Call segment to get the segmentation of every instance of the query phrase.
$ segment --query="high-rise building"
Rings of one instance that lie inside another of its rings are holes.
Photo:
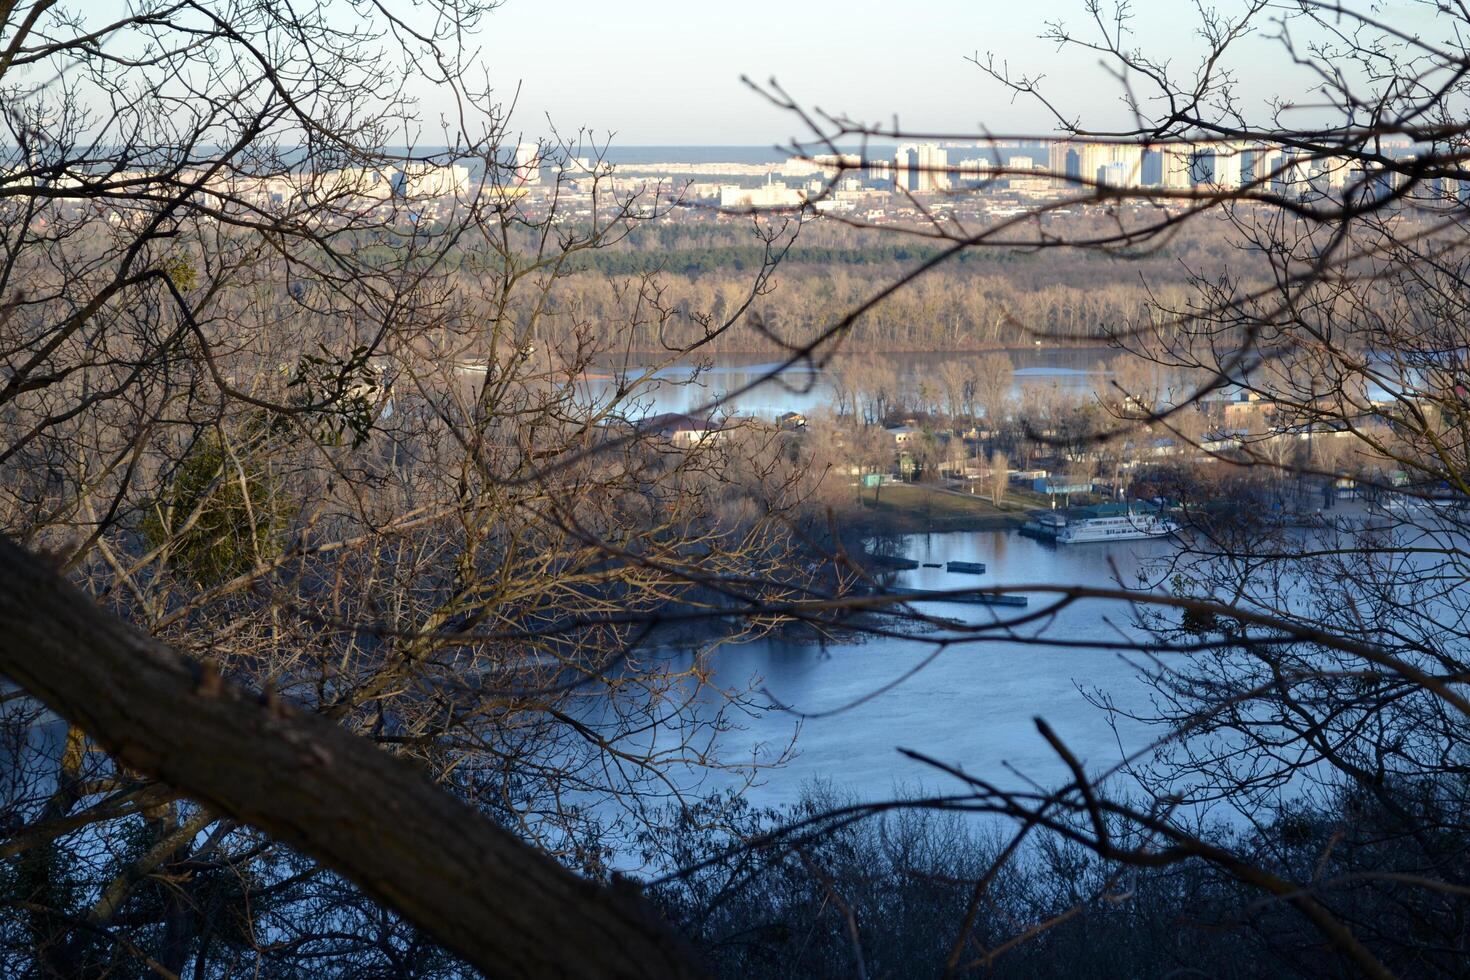
[[[518,144],[515,154],[515,173],[517,182],[525,184],[534,184],[539,182],[540,178],[539,166],[540,148],[538,144],[533,142],[525,142]]]
[[[1150,145],[1125,142],[1095,142],[1066,139],[1053,141],[1049,149],[1049,169],[1056,187],[1074,187],[1093,184],[1118,188],[1160,187],[1166,190],[1187,190],[1198,187],[1230,191],[1268,180],[1273,186],[1305,179],[1304,162],[1262,143],[1239,141],[1174,141]],[[1336,168],[1322,168],[1325,175]],[[1341,175],[1334,178],[1340,185]]]
[[[1189,190],[1193,185],[1192,176],[1194,149],[1192,145],[1184,143],[1169,143],[1160,148],[1161,157],[1162,185],[1165,190]]]
[[[918,147],[917,160],[917,191],[935,191],[948,189],[950,185],[948,172],[947,153],[943,148],[933,144],[923,144]]]
[[[1163,156],[1160,150],[1156,148],[1145,148],[1142,153],[1140,169],[1140,181],[1144,187],[1159,186],[1163,184]]]
[[[1189,157],[1189,176],[1190,184],[1195,186],[1215,184],[1216,180],[1216,157],[1213,149],[1206,147],[1201,147],[1191,150]]]
[[[1055,178],[1057,186],[1070,186],[1074,181],[1082,176],[1082,166],[1081,155],[1073,141],[1065,140],[1055,140],[1050,143],[1048,169]]]
[[[1239,171],[1241,186],[1248,186],[1261,179],[1263,175],[1265,154],[1262,147],[1251,147],[1242,151]]]
[[[918,148],[917,144],[903,144],[896,148],[893,172],[894,189],[902,191],[912,191],[916,189],[915,178],[915,167],[917,166]]]
[[[1140,144],[1113,142],[1091,142],[1076,140],[1058,140],[1052,142],[1049,152],[1049,168],[1062,186],[1096,183],[1121,187],[1142,187],[1143,148]]]
[[[395,194],[406,199],[433,199],[459,197],[468,194],[471,184],[469,167],[462,165],[439,166],[434,164],[414,162],[406,164],[390,176],[390,183]]]
[[[988,178],[992,165],[992,161],[984,157],[961,159],[956,166],[957,176],[960,182],[975,183],[980,182]]]
[[[946,149],[933,144],[916,144],[911,143],[901,145],[896,149],[894,165],[894,189],[916,192],[928,192],[948,189],[950,184]]]

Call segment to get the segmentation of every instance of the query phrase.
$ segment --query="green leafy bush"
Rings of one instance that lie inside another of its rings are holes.
[[[203,585],[220,583],[248,571],[259,561],[279,555],[280,537],[288,518],[258,451],[261,435],[248,436],[242,448],[232,455],[217,431],[198,440],[176,470],[170,487],[154,502],[142,524],[142,532],[150,549],[164,548],[168,565]]]

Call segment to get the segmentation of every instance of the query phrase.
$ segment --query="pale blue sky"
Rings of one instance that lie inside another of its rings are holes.
[[[740,0],[506,0],[486,18],[479,38],[480,64],[503,102],[521,90],[513,127],[528,137],[547,134],[547,116],[567,135],[585,125],[600,134],[614,133],[616,145],[683,144],[771,145],[802,134],[796,120],[768,105],[738,81],[743,73],[762,81],[774,75],[800,101],[873,122],[899,121],[909,131],[1051,133],[1056,122],[1032,101],[1019,100],[965,59],[993,51],[1019,73],[1044,74],[1044,91],[1059,107],[1095,128],[1127,125],[1119,83],[1099,67],[1097,55],[1078,49],[1060,51],[1038,38],[1048,20],[1062,20],[1081,31],[1088,27],[1084,0]],[[1178,78],[1189,79],[1202,54],[1193,0],[1131,0],[1133,43],[1154,55],[1172,58]],[[1254,36],[1239,43],[1230,64],[1241,80],[1240,93],[1256,105],[1273,94],[1301,98],[1311,77],[1288,66],[1277,41]],[[1439,34],[1433,6],[1418,0],[1349,0],[1404,29]],[[131,0],[71,0],[72,6],[105,23],[128,6]],[[436,128],[436,93],[421,87],[425,136]],[[1247,0],[1206,0],[1224,14],[1239,15]],[[391,8],[408,7],[408,0],[384,0]]]
[[[993,50],[1020,70],[1046,73],[1048,92],[1069,109],[1115,120],[1120,86],[1099,69],[1096,57],[1080,51],[1062,52],[1038,39],[1046,20],[1059,18],[1082,27],[1086,15],[1082,0],[827,0],[745,0],[727,3],[704,0],[508,0],[488,18],[484,61],[499,92],[508,95],[522,84],[517,121],[527,132],[539,131],[548,112],[559,127],[574,130],[579,124],[616,132],[618,144],[771,144],[798,132],[791,118],[767,106],[738,82],[742,73],[763,80],[773,75],[803,101],[871,120],[889,120],[896,111],[903,126],[974,132],[982,123],[994,130],[1050,130],[1052,123],[1034,104],[1011,104],[1010,94],[964,59]],[[1134,0],[1136,40],[1192,66],[1198,59],[1198,44],[1190,37],[1196,16],[1188,0]],[[1247,70],[1248,90],[1258,97],[1282,89],[1289,80],[1280,69],[1265,74]],[[1251,60],[1279,59],[1279,48],[1263,39],[1245,41],[1241,53]],[[1233,0],[1214,0],[1222,10],[1239,9]]]

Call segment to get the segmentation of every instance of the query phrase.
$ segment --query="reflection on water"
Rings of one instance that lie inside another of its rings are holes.
[[[1013,786],[1006,764],[1045,783],[1064,775],[1062,765],[1035,729],[1034,718],[1043,717],[1091,770],[1117,762],[1123,753],[1146,745],[1150,734],[1137,724],[1120,724],[1116,731],[1078,688],[1103,692],[1121,706],[1146,707],[1149,693],[1135,665],[1116,653],[1095,648],[1052,649],[1009,638],[951,647],[896,687],[860,704],[853,703],[901,677],[933,652],[933,646],[916,639],[876,638],[827,644],[772,639],[720,648],[714,656],[717,683],[732,687],[753,678],[777,701],[807,715],[800,723],[795,761],[766,775],[763,784],[748,795],[760,806],[794,802],[807,782],[818,778],[871,799],[920,782],[931,788],[956,788],[929,768],[898,754],[897,747],[911,748]],[[1138,586],[1138,570],[1175,549],[1170,541],[1150,540],[1056,548],[1005,531],[914,536],[906,540],[905,554],[921,562],[982,561],[989,567],[982,576],[947,573],[941,566],[901,573],[898,585],[950,590],[968,585],[1071,584]],[[1134,634],[1126,607],[1086,600],[1022,631],[1026,634],[1089,644]],[[723,750],[733,757],[747,756],[753,747],[772,756],[798,731],[798,716],[769,709],[724,737]],[[982,623],[1018,612],[999,608],[923,603],[918,608],[936,615]],[[1030,612],[1047,601],[1033,596]]]
[[[730,398],[723,408],[730,413],[771,418],[788,411],[810,414],[831,404],[834,391],[824,372],[806,365],[788,368],[777,377],[761,382],[762,377],[778,368],[781,363],[759,355],[722,355],[714,365],[696,372],[693,367],[677,366],[659,370],[645,393],[648,413],[687,412],[760,382],[753,390]],[[1019,396],[1024,389],[1054,387],[1065,391],[1092,392],[1102,377],[1098,365],[1118,352],[1104,349],[1039,349],[1021,348],[1006,351],[1016,367],[1012,395]],[[923,353],[866,355],[889,362],[912,396],[921,380],[933,381],[938,365],[962,355]],[[615,383],[609,378],[588,381],[588,392],[595,398],[607,397]],[[640,371],[619,366],[614,370],[634,377]]]

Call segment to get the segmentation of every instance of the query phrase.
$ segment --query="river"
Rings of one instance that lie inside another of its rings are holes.
[[[1051,649],[1012,638],[950,647],[891,689],[883,690],[919,665],[935,648],[921,639],[871,637],[822,643],[771,638],[720,647],[713,656],[716,683],[728,687],[751,682],[769,694],[764,709],[720,737],[726,759],[773,758],[795,738],[795,758],[762,774],[761,783],[746,795],[761,806],[793,803],[815,779],[864,799],[878,799],[900,790],[957,788],[955,782],[896,751],[906,747],[1012,786],[1022,781],[1008,766],[1047,785],[1064,776],[1064,766],[1037,731],[1033,718],[1043,717],[1090,770],[1111,765],[1158,734],[1137,723],[1123,722],[1114,729],[1106,713],[1089,702],[1083,691],[1102,692],[1120,706],[1146,708],[1150,692],[1136,663],[1142,658],[1096,649]],[[1137,573],[1173,553],[1176,545],[1165,539],[1056,547],[1006,531],[916,535],[904,539],[904,554],[922,562],[981,561],[989,567],[979,577],[926,567],[900,574],[896,585],[929,589],[955,589],[970,585],[1041,584],[1138,585]],[[1086,600],[1064,610],[1044,626],[1046,637],[1085,642],[1132,631],[1126,606]],[[1017,610],[922,602],[917,608],[936,615],[980,623]],[[1047,600],[1033,595],[1031,609]]]
[[[642,409],[650,414],[669,412],[686,413],[722,398],[722,408],[730,414],[771,418],[788,411],[810,414],[832,403],[833,390],[822,370],[792,366],[775,378],[763,379],[781,366],[768,356],[721,354],[713,365],[698,369],[682,364],[659,369],[641,393]],[[1011,396],[1018,397],[1027,390],[1054,389],[1083,397],[1105,385],[1105,364],[1119,352],[1103,348],[1015,348],[1005,350],[1015,367]],[[956,358],[980,355],[920,353],[874,354],[863,356],[885,361],[893,368],[907,397],[915,394],[922,379],[933,383],[939,364]],[[597,379],[588,383],[588,393],[598,402],[609,395],[614,381]],[[636,366],[605,364],[598,369],[636,377],[642,370]]]

